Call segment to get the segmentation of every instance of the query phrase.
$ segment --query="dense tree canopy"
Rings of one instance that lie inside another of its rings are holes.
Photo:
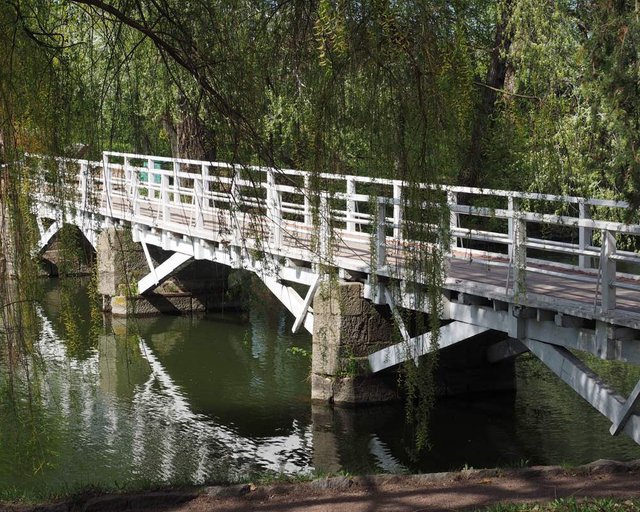
[[[156,1],[84,0],[61,2],[14,0],[2,4],[1,134],[21,149],[70,150],[74,143],[87,143],[94,154],[105,148],[128,149],[317,169],[433,180],[599,195],[626,196],[638,202],[638,7],[634,1],[562,1],[502,0],[366,1],[330,0],[302,1],[230,0]]]

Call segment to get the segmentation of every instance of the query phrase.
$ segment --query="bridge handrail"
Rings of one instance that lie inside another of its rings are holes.
[[[421,188],[449,192],[472,195],[490,196],[541,201],[558,202],[566,204],[584,204],[595,206],[624,209],[629,207],[628,202],[619,200],[560,195],[487,188],[425,183],[412,184],[403,180],[343,174],[327,173],[317,173],[318,178],[360,183],[402,187],[417,186]],[[251,170],[264,173],[271,172],[283,175],[300,176],[314,176],[312,172],[294,169],[253,165],[237,164],[225,162],[197,160],[181,158],[160,157],[130,153],[106,151],[104,156],[140,160],[149,160],[161,162],[229,169],[234,170]],[[172,172],[172,171],[157,169],[158,172]],[[184,173],[186,178],[189,173]]]
[[[153,215],[154,221],[175,227],[183,223],[189,233],[205,229],[205,216],[216,212],[238,240],[251,222],[269,235],[276,254],[284,236],[300,240],[298,250],[303,258],[311,258],[309,237],[316,217],[320,224],[321,246],[329,244],[329,235],[323,232],[333,225],[338,239],[360,244],[374,233],[376,259],[379,269],[384,269],[386,262],[419,242],[404,239],[410,221],[404,218],[408,183],[402,180],[327,173],[314,174],[305,171],[108,151],[103,153],[103,161],[95,162],[82,159],[56,158],[57,162],[78,164],[80,175],[77,183],[87,185],[87,168],[102,168],[101,177],[93,176],[93,199],[99,203],[102,196],[110,208],[117,203],[122,210],[116,215],[133,222],[145,215]],[[430,208],[442,198],[449,210],[450,255],[454,258],[488,258],[494,265],[508,265],[514,272],[513,287],[526,271],[551,272],[542,267],[552,264],[558,268],[577,269],[583,273],[575,279],[617,282],[615,277],[605,276],[607,265],[615,261],[640,266],[640,256],[633,251],[616,249],[614,235],[640,236],[640,224],[591,217],[591,208],[620,211],[630,207],[626,201],[422,183],[415,185],[418,189],[435,191],[437,197],[420,199],[422,208]],[[565,239],[555,240],[528,231],[530,225],[552,225],[578,231],[578,242]],[[309,185],[312,177],[343,183],[334,191],[312,191]],[[558,262],[556,255],[552,260],[531,258],[526,249],[549,255],[559,254],[578,258],[578,264]],[[495,198],[504,203],[495,208],[470,204],[470,197]],[[474,223],[472,219],[485,217],[505,222],[501,227]],[[320,211],[312,215],[312,194],[319,196]],[[617,273],[620,277],[637,279],[636,275]],[[361,185],[369,185],[368,189],[357,191]],[[573,205],[571,209],[564,213],[565,205]],[[599,241],[593,234],[600,231]],[[557,208],[546,203],[558,203]]]

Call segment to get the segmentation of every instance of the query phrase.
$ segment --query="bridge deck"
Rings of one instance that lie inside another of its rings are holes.
[[[454,248],[448,258],[448,269],[445,284],[447,289],[473,294],[509,303],[515,301],[522,305],[563,312],[589,319],[605,319],[616,324],[640,329],[640,280],[630,275],[616,277],[620,288],[617,292],[615,308],[602,312],[602,281],[597,269],[579,269],[550,261],[528,261],[525,273],[519,278],[525,281],[524,294],[518,297],[514,289],[514,278],[516,273],[506,254],[487,254],[477,251]],[[282,221],[280,243],[276,247],[267,217],[246,214],[240,223],[233,220],[228,210],[214,209],[202,212],[202,223],[197,227],[192,211],[179,206],[169,206],[168,213],[171,222],[162,221],[162,211],[150,201],[140,201],[136,208],[136,220],[150,226],[164,227],[182,235],[199,237],[215,243],[232,243],[235,234],[248,247],[253,248],[256,240],[260,238],[262,247],[272,253],[311,263],[318,260],[318,250],[313,227],[300,222]],[[369,273],[371,269],[372,236],[366,231],[351,232],[336,228],[331,246],[331,256],[342,268],[358,272]],[[382,274],[402,275],[409,248],[396,241],[393,237],[386,236],[385,265],[393,270],[378,269]],[[122,198],[111,203],[111,212],[120,218],[130,219],[134,204]],[[101,209],[106,213],[109,207],[104,200]],[[625,285],[638,289],[626,289]]]

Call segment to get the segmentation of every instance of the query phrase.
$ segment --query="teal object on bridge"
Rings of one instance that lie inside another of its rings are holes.
[[[149,173],[146,171],[141,171],[139,174],[140,182],[149,182],[148,177]],[[153,177],[153,184],[161,184],[161,175],[156,173],[151,173]],[[153,162],[153,170],[161,170],[161,166],[160,162]],[[149,162],[146,162],[141,166],[146,168]]]

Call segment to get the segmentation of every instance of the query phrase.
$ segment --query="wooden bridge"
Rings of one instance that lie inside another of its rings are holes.
[[[610,421],[612,435],[624,431],[640,444],[640,416],[636,413],[640,382],[626,399],[606,385],[576,354],[579,350],[602,358],[640,364],[640,257],[634,250],[640,225],[624,222],[629,206],[620,201],[425,184],[410,186],[402,181],[159,157],[105,152],[101,162],[29,157],[28,162],[42,171],[34,202],[41,233],[38,251],[45,247],[65,222],[76,225],[95,248],[100,231],[113,226],[130,226],[134,241],[142,244],[150,272],[137,283],[142,295],[192,260],[207,260],[255,272],[295,317],[294,332],[303,326],[314,335],[313,299],[327,269],[335,269],[343,281],[362,283],[364,298],[374,304],[389,306],[403,342],[369,353],[369,369],[374,373],[427,353],[431,344],[432,332],[411,337],[397,308],[423,309],[418,296],[430,281],[424,272],[415,273],[415,256],[435,249],[446,255],[442,297],[442,326],[437,340],[440,348],[461,342],[488,331],[495,331],[497,341],[486,351],[489,364],[530,351]],[[411,239],[421,220],[407,218],[407,201],[417,201],[426,214],[422,226],[427,238]],[[152,244],[173,254],[156,267],[147,248]],[[302,285],[308,287],[306,293],[299,294]]]

